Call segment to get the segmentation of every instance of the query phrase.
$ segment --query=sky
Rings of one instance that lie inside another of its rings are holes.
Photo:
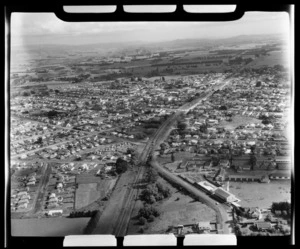
[[[287,13],[281,12],[246,12],[244,16],[239,20],[226,22],[126,22],[104,22],[100,23],[90,22],[65,22],[56,17],[55,13],[12,13],[11,22],[11,41],[12,45],[36,44],[65,44],[76,45],[98,43],[125,42],[138,41],[154,42],[159,41],[167,41],[179,39],[210,38],[226,38],[241,35],[264,34],[278,34],[289,35],[289,17]]]

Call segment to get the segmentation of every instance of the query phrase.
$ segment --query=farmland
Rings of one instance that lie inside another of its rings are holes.
[[[252,66],[256,68],[263,66],[273,66],[277,64],[283,64],[288,66],[289,62],[288,60],[289,58],[285,55],[287,54],[286,51],[273,51],[269,53],[271,55],[267,55],[262,57],[258,60],[254,61],[249,64],[249,66]]]

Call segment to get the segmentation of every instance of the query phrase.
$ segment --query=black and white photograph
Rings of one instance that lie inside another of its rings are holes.
[[[134,235],[173,234],[177,237],[193,234],[230,234],[238,236],[290,236],[293,228],[292,207],[292,191],[294,136],[293,77],[291,29],[290,15],[286,12],[247,11],[239,20],[218,22],[172,21],[65,22],[52,13],[32,13],[12,12],[10,19],[10,38],[9,87],[7,107],[9,111],[7,174],[9,179],[10,236],[57,237],[55,236],[110,234],[120,237]]]

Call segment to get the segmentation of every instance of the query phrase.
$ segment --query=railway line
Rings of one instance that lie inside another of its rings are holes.
[[[135,197],[137,197],[139,193],[139,189],[134,189],[134,187],[139,181],[143,175],[145,170],[145,166],[140,166],[142,167],[139,167],[137,175],[134,182],[131,187],[128,198],[125,200],[125,204],[121,211],[121,212],[118,217],[117,222],[118,223],[115,227],[114,233],[113,234],[118,237],[122,237],[126,235],[127,230],[128,226],[135,203],[134,201]]]

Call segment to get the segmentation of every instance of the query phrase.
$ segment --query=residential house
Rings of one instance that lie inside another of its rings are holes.
[[[258,231],[266,231],[272,228],[272,226],[270,222],[258,221],[259,222],[255,222],[254,224]]]
[[[198,233],[209,233],[211,229],[211,226],[209,221],[200,221],[202,222],[198,222],[196,225],[196,229]]]

